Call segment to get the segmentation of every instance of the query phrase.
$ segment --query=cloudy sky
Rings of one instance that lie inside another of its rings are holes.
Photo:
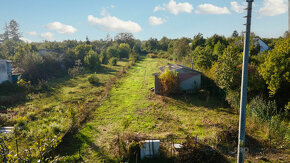
[[[246,28],[242,25],[246,22],[244,18],[246,14],[244,10],[246,4],[244,0],[40,0],[0,0],[1,7],[0,14],[0,27],[2,27],[13,18],[20,24],[20,29],[24,39],[33,41],[54,40],[60,41],[68,39],[85,40],[87,34],[90,40],[95,40],[105,38],[108,33],[113,37],[116,33],[123,32],[132,32],[136,38],[143,40],[153,37],[158,39],[164,36],[171,38],[189,37],[191,38],[198,33],[203,33],[206,38],[216,33],[221,35],[230,36],[234,30],[240,32]],[[252,32],[262,37],[280,37],[288,28],[288,0],[255,0],[253,9]],[[0,33],[4,33],[1,29]]]

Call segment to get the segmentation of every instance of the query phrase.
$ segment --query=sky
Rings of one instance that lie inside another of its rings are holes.
[[[38,42],[46,40],[51,41],[61,41],[69,39],[78,40],[85,40],[86,36],[91,40],[105,39],[108,33],[112,37],[121,32],[128,32],[133,33],[134,37],[141,40],[146,40],[152,37],[159,39],[165,36],[169,38],[177,38],[186,37],[191,38],[198,33],[202,33],[205,37],[209,37],[215,34],[223,35],[229,37],[235,29],[240,33],[246,29],[244,25],[246,21],[245,17],[246,0],[0,0],[1,7],[0,14],[0,33],[5,32],[1,29],[12,19],[16,20],[19,24],[23,39],[29,42]],[[288,0],[255,0],[253,7],[251,31],[261,37],[277,37],[282,36],[284,32],[288,30]]]

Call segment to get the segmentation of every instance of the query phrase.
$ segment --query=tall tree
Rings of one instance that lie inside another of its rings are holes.
[[[131,33],[119,33],[115,36],[114,40],[119,44],[124,43],[126,43],[130,45],[130,48],[133,48],[134,44],[134,39],[135,41],[133,34]]]
[[[173,59],[174,59],[178,61],[182,61],[183,57],[188,55],[190,51],[189,42],[191,41],[187,38],[182,38],[178,40],[174,43],[172,56],[173,54]]]
[[[284,86],[290,85],[290,71],[289,73],[290,67],[290,37],[277,41],[275,45],[274,49],[268,52],[267,56],[264,63],[260,65],[259,70],[260,73],[268,85],[268,89],[270,90],[270,95],[274,95]]]
[[[193,50],[198,46],[204,46],[206,40],[204,39],[203,34],[199,33],[198,34],[194,36],[191,46],[192,51]]]
[[[19,25],[13,18],[10,22],[8,28],[9,26],[9,37],[14,41],[20,41],[20,39],[22,36],[20,32],[19,31]]]
[[[4,31],[4,33],[0,35],[0,39],[2,39],[4,41],[9,40],[9,28],[6,22],[5,25],[3,29]]]

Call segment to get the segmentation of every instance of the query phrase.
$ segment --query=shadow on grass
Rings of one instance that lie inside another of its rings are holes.
[[[222,109],[224,108],[228,108],[229,106],[226,101],[225,99],[225,95],[226,95],[224,90],[217,86],[213,80],[203,75],[202,74],[201,81],[201,88],[199,92],[189,94],[183,93],[170,96],[171,98],[175,100],[176,101],[171,101],[174,103],[183,105],[185,104],[189,106],[205,107],[206,108],[210,109],[214,109],[218,111],[226,112],[230,114],[234,114],[234,110],[230,109]]]
[[[218,136],[219,141],[217,145],[217,149],[226,155],[227,155],[231,152],[236,152],[238,144],[238,124],[234,125],[236,126],[232,126],[225,129],[216,135]],[[248,152],[245,152],[248,154],[252,156],[256,156],[261,154],[259,153],[262,152],[265,145],[261,142],[253,137],[247,134],[246,135],[245,147],[247,148]]]
[[[114,160],[113,160],[106,154],[104,149],[96,145],[90,138],[80,132],[76,135],[72,133],[69,133],[64,137],[63,138],[61,143],[60,143],[55,151],[57,153],[61,156],[69,156],[78,155],[79,160],[74,160],[81,163],[83,159],[83,154],[82,147],[87,145],[91,149],[100,157],[99,159],[105,160],[109,162],[114,162]]]

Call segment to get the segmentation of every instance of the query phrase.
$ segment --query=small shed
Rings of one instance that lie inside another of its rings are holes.
[[[160,71],[162,72],[152,74],[155,76],[155,88],[154,90],[156,94],[159,94],[160,92],[160,86],[159,75],[165,71],[167,69],[171,70],[169,71],[174,71],[178,73],[179,81],[179,88],[183,91],[187,91],[198,90],[200,89],[201,81],[201,72],[197,71],[185,66],[176,64],[169,64],[168,66],[160,67]]]
[[[0,61],[0,84],[3,83],[3,82],[9,80],[7,81],[12,81],[12,74],[11,61],[9,60],[3,59],[1,60]]]

